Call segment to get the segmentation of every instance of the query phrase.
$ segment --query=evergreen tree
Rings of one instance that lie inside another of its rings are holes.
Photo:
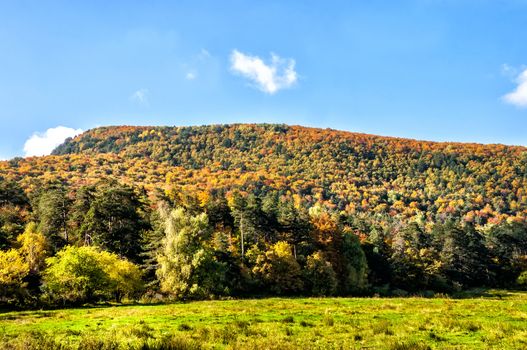
[[[344,272],[341,289],[345,294],[354,293],[363,293],[368,286],[367,281],[368,267],[366,257],[361,247],[358,237],[354,234],[349,232],[344,232],[342,240],[342,256],[344,267]]]
[[[491,282],[489,270],[490,260],[489,253],[484,243],[483,236],[471,225],[466,224],[464,228],[456,225],[449,226],[445,231],[445,234],[442,238],[442,248],[440,254],[441,270],[448,280],[456,284],[458,288],[487,285]]]
[[[299,257],[301,255],[308,255],[312,250],[313,252],[314,243],[310,234],[313,228],[310,223],[309,216],[306,210],[296,208],[291,200],[282,200],[278,202],[277,213],[277,220],[279,225],[278,230],[279,230],[278,239],[287,241],[292,245],[295,258]]]
[[[433,281],[435,276],[438,272],[439,264],[435,259],[435,252],[432,247],[430,238],[416,222],[412,222],[397,232],[393,238],[392,243],[392,253],[390,260],[392,271],[392,282],[395,287],[411,291],[415,291],[428,288]]]
[[[271,236],[271,228],[268,227],[266,223],[266,216],[261,209],[261,204],[257,196],[251,195],[245,198],[239,193],[235,192],[230,201],[229,205],[234,218],[235,226],[237,227],[240,252],[242,258],[245,254],[248,247],[257,244],[264,244]]]
[[[62,186],[55,186],[43,190],[37,200],[37,204],[35,210],[35,215],[38,222],[38,228],[46,237],[53,252],[57,251],[70,242],[70,238],[69,215],[72,201],[69,197],[67,189]]]
[[[494,263],[491,267],[495,273],[498,285],[506,286],[517,279],[518,276],[522,271],[527,270],[527,262],[525,258],[527,255],[527,224],[515,222],[511,223],[504,222],[491,228],[487,236],[487,245]]]
[[[29,200],[21,187],[16,182],[4,180],[0,175],[0,249],[4,250],[12,247],[17,236],[22,233],[24,229],[24,225],[29,208]]]
[[[366,241],[361,246],[365,254],[369,268],[368,279],[371,284],[375,286],[385,286],[390,284],[392,279],[392,268],[390,260],[392,254],[391,247],[387,242],[387,235],[382,229],[374,226],[369,233]],[[367,230],[367,228],[363,228],[363,230]]]
[[[21,186],[14,181],[6,180],[0,175],[0,206],[11,204],[20,207],[24,207],[29,205],[29,200]]]
[[[83,244],[90,244],[92,240],[86,226],[83,226],[86,214],[90,209],[91,204],[94,200],[96,190],[95,186],[81,186],[76,192],[75,198],[73,202],[70,217],[69,224],[76,240]]]
[[[216,229],[234,229],[234,218],[230,209],[228,202],[223,193],[217,193],[212,196],[211,200],[206,203],[205,207],[205,211],[209,219],[210,226]]]
[[[142,215],[144,212],[143,205],[134,191],[131,187],[113,182],[99,184],[93,200],[90,204],[90,207],[84,218],[81,230],[87,238],[88,242],[96,244],[103,248],[136,262],[140,262],[140,255],[142,251],[141,240],[141,236],[143,231],[148,228],[148,223]]]

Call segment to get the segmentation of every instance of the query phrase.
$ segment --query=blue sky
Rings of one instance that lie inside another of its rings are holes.
[[[67,134],[69,129],[53,129],[59,126],[80,130],[102,125],[192,125],[239,122],[262,122],[296,124],[421,139],[527,145],[527,1],[520,0],[282,1],[16,1],[0,0],[0,159],[24,154],[24,144],[33,136],[25,153],[30,154]]]

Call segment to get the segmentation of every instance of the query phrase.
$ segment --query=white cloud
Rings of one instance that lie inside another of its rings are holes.
[[[48,129],[43,133],[35,133],[24,143],[24,150],[25,156],[37,156],[48,155],[68,137],[73,137],[83,132],[83,130],[70,128],[62,126],[57,126],[57,127]]]
[[[249,79],[255,84],[257,88],[266,93],[273,94],[282,89],[288,88],[292,86],[296,83],[298,77],[295,68],[295,59],[284,59],[275,54],[271,54],[271,62],[267,65],[259,56],[250,56],[236,50],[233,50],[231,54],[231,70]]]
[[[193,80],[197,78],[197,76],[195,72],[187,72],[185,76],[186,79],[189,80]]]
[[[518,107],[527,107],[527,69],[525,69],[516,79],[517,86],[515,90],[503,96],[503,100],[508,103],[514,105]]]
[[[138,103],[142,105],[148,105],[149,102],[148,99],[149,90],[147,89],[142,88],[134,92],[130,97],[131,100]]]

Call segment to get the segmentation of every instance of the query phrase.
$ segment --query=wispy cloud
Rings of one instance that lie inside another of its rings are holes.
[[[511,78],[516,77],[518,73],[518,69],[517,68],[506,63],[505,63],[501,65],[501,74],[504,76]]]
[[[83,132],[83,130],[60,126],[48,129],[43,133],[35,133],[24,143],[24,150],[25,156],[37,156],[48,155],[68,137],[73,137]]]
[[[267,64],[259,57],[245,54],[237,50],[233,50],[230,57],[231,63],[231,70],[236,73],[241,75],[252,81],[257,88],[266,93],[273,94],[282,89],[290,88],[297,82],[298,76],[295,70],[295,60],[290,58],[284,59],[275,54],[271,53],[271,62]]]
[[[139,104],[147,106],[149,103],[148,97],[149,93],[149,89],[141,88],[133,93],[130,97],[131,100]]]
[[[515,90],[503,96],[503,100],[507,103],[514,105],[518,107],[527,107],[527,68],[516,77],[515,82],[518,84]]]
[[[211,54],[207,50],[202,48],[197,56],[197,59],[201,61],[203,61],[211,57]]]
[[[186,80],[192,81],[198,79],[200,73],[204,67],[205,68],[208,60],[212,57],[210,53],[206,49],[202,48],[198,53],[193,55],[188,62],[182,65],[184,76]]]

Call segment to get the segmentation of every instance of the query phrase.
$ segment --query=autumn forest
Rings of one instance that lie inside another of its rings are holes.
[[[473,287],[527,288],[527,148],[515,146],[427,142],[297,126],[262,124],[234,124],[191,127],[99,127],[67,140],[49,156],[11,159],[0,163],[0,301],[7,306],[70,305],[113,300],[170,298],[184,300],[239,296],[298,295],[331,296],[368,295],[399,296],[436,293],[457,293]]]

